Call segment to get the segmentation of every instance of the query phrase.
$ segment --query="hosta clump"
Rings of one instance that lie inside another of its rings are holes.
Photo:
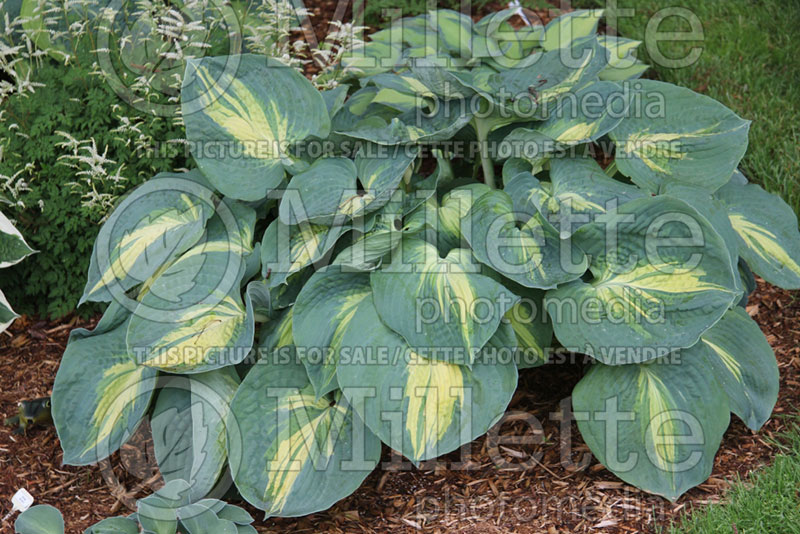
[[[515,391],[518,369],[543,365],[556,346],[587,355],[594,363],[574,390],[573,405],[582,435],[599,460],[626,481],[672,499],[706,479],[731,410],[755,430],[769,417],[777,395],[777,363],[764,337],[741,306],[754,285],[752,271],[782,287],[800,287],[800,236],[790,208],[735,171],[746,147],[748,123],[712,99],[656,81],[626,81],[642,72],[631,52],[636,42],[594,36],[600,12],[576,12],[542,27],[512,32],[504,11],[475,23],[458,13],[441,11],[402,22],[402,33],[379,34],[336,73],[346,83],[320,93],[304,77],[275,61],[251,55],[209,58],[189,63],[181,93],[188,140],[199,168],[184,174],[161,174],[129,194],[105,223],[95,245],[84,300],[111,303],[95,330],[74,330],[53,389],[53,413],[67,464],[94,463],[116,450],[148,418],[157,461],[166,480],[185,480],[192,500],[224,494],[228,469],[240,495],[272,516],[294,516],[324,509],[355,490],[378,463],[383,442],[415,463],[452,451],[485,432],[500,418]]]

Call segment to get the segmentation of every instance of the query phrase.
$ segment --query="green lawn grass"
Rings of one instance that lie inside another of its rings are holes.
[[[750,179],[781,195],[796,211],[800,211],[800,92],[800,2],[793,0],[617,0],[617,10],[634,8],[634,17],[618,19],[619,35],[643,40],[648,21],[658,11],[670,6],[689,8],[703,25],[704,41],[660,43],[661,53],[668,57],[685,57],[693,47],[702,46],[703,50],[694,65],[681,68],[670,68],[654,64],[644,45],[640,47],[640,57],[652,65],[659,79],[694,89],[717,99],[743,117],[752,121],[748,150],[741,166]],[[676,17],[670,17],[663,20],[659,29],[663,31],[689,31],[689,23]],[[573,0],[574,7],[607,7],[606,0]]]
[[[800,427],[796,420],[790,426],[790,430],[781,436],[777,444],[781,452],[775,456],[773,463],[757,471],[745,481],[737,481],[727,493],[722,504],[709,506],[686,515],[679,524],[660,529],[663,534],[800,534]]]

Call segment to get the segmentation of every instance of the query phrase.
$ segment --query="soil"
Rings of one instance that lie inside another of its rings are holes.
[[[755,435],[734,416],[715,461],[712,477],[673,503],[626,485],[591,458],[574,424],[559,422],[560,403],[566,399],[584,371],[581,362],[564,362],[521,372],[519,388],[505,418],[492,431],[456,452],[416,469],[402,462],[385,447],[383,462],[355,493],[327,511],[300,518],[260,520],[255,525],[260,532],[404,532],[547,533],[586,532],[605,533],[654,532],[654,524],[666,525],[690,509],[723,499],[727,485],[770,461],[776,450],[772,441],[785,425],[784,414],[797,413],[800,396],[800,293],[780,290],[761,282],[747,309],[765,333],[776,353],[781,375],[780,396],[772,419]],[[9,427],[0,427],[0,515],[9,511],[11,494],[25,486],[40,503],[53,504],[64,513],[68,532],[77,533],[105,517],[130,513],[127,506],[159,485],[146,435],[139,436],[102,466],[65,466],[54,427],[31,427],[25,435],[14,435]],[[0,413],[4,418],[14,414],[18,400],[49,395],[69,330],[77,326],[90,327],[95,323],[74,318],[57,324],[26,318],[19,319],[0,339]],[[256,509],[249,509],[254,517],[261,517]]]

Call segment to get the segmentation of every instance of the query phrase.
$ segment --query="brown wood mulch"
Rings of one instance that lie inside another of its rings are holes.
[[[470,453],[456,452],[418,469],[402,463],[385,449],[383,462],[355,493],[327,511],[300,518],[272,519],[255,524],[260,532],[408,532],[543,533],[592,532],[607,533],[652,532],[656,523],[664,525],[697,506],[721,500],[730,482],[769,462],[776,451],[769,441],[784,427],[783,414],[797,413],[800,391],[800,293],[780,290],[762,283],[747,309],[764,331],[777,356],[781,374],[781,394],[772,419],[755,435],[733,416],[709,480],[672,503],[625,485],[590,457],[575,425],[559,421],[560,406],[582,374],[582,363],[555,364],[521,372],[519,388],[505,421],[466,447]],[[107,516],[130,513],[125,504],[152,491],[155,480],[152,453],[147,447],[129,445],[112,457],[113,474],[96,466],[78,467],[61,465],[62,454],[53,427],[32,428],[26,436],[13,435],[10,428],[0,426],[0,514],[6,515],[12,493],[25,486],[39,502],[55,505],[65,514],[68,532],[79,532]],[[91,322],[72,320],[55,324],[23,317],[0,340],[0,416],[12,416],[18,400],[48,395],[71,327],[90,326]]]

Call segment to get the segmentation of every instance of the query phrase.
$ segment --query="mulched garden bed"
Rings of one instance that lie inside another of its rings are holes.
[[[769,440],[785,426],[782,414],[796,413],[800,399],[800,293],[780,290],[761,283],[747,310],[760,325],[777,354],[781,375],[780,397],[773,417],[758,434],[753,434],[734,416],[717,457],[712,478],[673,503],[641,492],[619,481],[593,459],[586,466],[587,450],[574,423],[562,429],[557,416],[561,400],[566,399],[583,372],[581,362],[557,364],[520,372],[520,385],[505,422],[467,446],[469,454],[453,453],[417,469],[400,463],[385,446],[383,462],[356,493],[327,511],[300,518],[260,520],[255,525],[260,532],[361,532],[414,531],[483,533],[652,532],[655,524],[668,523],[694,507],[721,500],[729,482],[769,462],[775,451]],[[0,514],[4,515],[10,507],[9,497],[20,487],[26,487],[40,503],[53,504],[64,513],[68,532],[77,533],[104,517],[129,513],[127,505],[159,486],[153,456],[144,435],[115,455],[105,467],[65,467],[54,428],[34,427],[23,437],[4,427],[0,429]],[[12,416],[18,400],[48,395],[71,327],[92,325],[94,321],[70,320],[55,324],[22,317],[0,339],[0,415]],[[561,448],[569,447],[572,465],[561,465]],[[531,414],[542,426],[530,425]],[[524,438],[516,445],[510,438]],[[466,459],[466,466],[453,465]]]

